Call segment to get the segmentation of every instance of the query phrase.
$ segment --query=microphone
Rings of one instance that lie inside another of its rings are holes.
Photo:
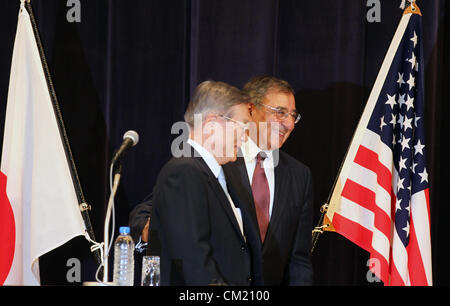
[[[138,143],[139,139],[139,135],[134,130],[130,130],[125,133],[123,137],[123,141],[121,145],[114,155],[111,163],[113,164],[115,163],[125,155],[128,149],[134,146]]]
[[[134,146],[138,143],[139,139],[137,132],[130,130],[124,134],[122,143],[118,150],[114,154],[111,163],[110,183],[111,189],[111,193],[108,202],[104,225],[104,244],[103,246],[104,250],[102,264],[104,268],[103,275],[103,283],[108,283],[108,259],[111,240],[110,242],[109,237],[109,232],[111,213],[113,222],[112,230],[114,230],[114,221],[115,217],[114,206],[114,198],[118,188],[121,175],[122,167],[120,163],[118,165],[114,164],[124,156],[128,149]],[[114,235],[111,233],[111,237]]]

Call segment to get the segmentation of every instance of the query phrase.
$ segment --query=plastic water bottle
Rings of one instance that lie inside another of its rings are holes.
[[[114,266],[113,281],[115,285],[120,286],[133,286],[134,282],[134,243],[132,237],[128,234],[130,234],[130,227],[120,227],[119,232],[120,234],[117,238],[114,245]]]

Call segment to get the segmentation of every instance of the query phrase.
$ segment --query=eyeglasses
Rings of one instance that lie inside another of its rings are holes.
[[[231,118],[223,115],[217,115],[220,117],[233,122],[237,124],[243,131],[245,131],[249,129],[249,127],[248,123],[244,123],[242,122]]]
[[[278,120],[283,121],[287,119],[289,115],[290,116],[294,119],[294,124],[296,124],[300,121],[301,117],[301,115],[296,111],[289,112],[283,107],[275,107],[262,103],[258,103],[256,104],[261,105],[270,110],[275,115]]]

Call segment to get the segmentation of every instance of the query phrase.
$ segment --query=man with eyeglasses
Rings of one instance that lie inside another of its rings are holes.
[[[241,146],[242,156],[235,162],[223,166],[228,182],[238,193],[244,201],[247,211],[249,211],[253,226],[259,231],[262,246],[264,284],[273,286],[284,285],[312,285],[312,265],[310,257],[312,221],[313,188],[311,174],[309,168],[280,149],[301,118],[296,109],[294,92],[291,86],[285,81],[269,76],[261,76],[252,79],[244,85],[243,91],[250,97],[249,110],[253,123],[249,129],[248,141]]]
[[[232,187],[227,185],[222,165],[236,160],[238,149],[246,138],[245,130],[250,119],[247,105],[248,97],[235,87],[222,82],[205,81],[197,87],[185,113],[185,120],[189,127],[189,139],[183,151],[189,155],[171,159],[160,171],[153,193],[149,240],[150,241],[149,254],[158,254],[161,258],[161,285],[238,285],[242,286],[253,285],[262,285],[261,244],[257,230],[253,225],[242,201]],[[161,249],[152,250],[154,246]]]

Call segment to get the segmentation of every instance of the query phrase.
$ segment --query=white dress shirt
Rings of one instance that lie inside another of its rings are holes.
[[[261,150],[249,136],[247,142],[242,144],[241,149],[245,162],[250,184],[251,186],[254,171],[256,166],[257,156],[261,151],[265,152],[267,157],[264,160],[262,166],[265,172],[269,187],[270,194],[269,211],[269,217],[271,217],[272,213],[274,197],[274,186],[275,182],[274,171],[274,160],[273,151]]]
[[[243,224],[241,210],[235,206],[229,194],[227,187],[224,173],[222,168],[211,153],[199,144],[192,139],[188,139],[187,143],[191,146],[198,152],[212,172],[214,176],[218,179],[219,183],[224,191],[226,196],[230,203],[233,212],[235,216],[242,234],[244,237]]]

